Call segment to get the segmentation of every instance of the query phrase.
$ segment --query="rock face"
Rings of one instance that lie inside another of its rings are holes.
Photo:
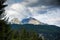
[[[40,22],[34,19],[30,19],[28,23],[29,24],[36,24],[34,25],[40,24]]]
[[[22,24],[32,24],[36,25],[45,24],[41,22],[34,18],[30,17],[31,18],[24,19],[22,20]]]
[[[12,24],[20,24],[20,22],[18,18],[13,18],[11,21]]]

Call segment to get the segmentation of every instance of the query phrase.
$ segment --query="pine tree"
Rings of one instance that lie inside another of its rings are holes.
[[[10,27],[7,23],[6,21],[2,20],[1,21],[1,16],[5,10],[3,9],[8,5],[4,5],[4,2],[7,0],[0,0],[0,40],[7,40],[7,39],[9,35],[10,30],[11,31]]]
[[[16,33],[15,30],[13,30],[9,32],[7,38],[7,40],[16,40],[17,36],[14,34]]]
[[[30,40],[38,40],[39,37],[37,33],[35,32],[33,32],[28,35],[32,35],[30,37]]]
[[[29,35],[25,28],[22,28],[19,33],[18,38],[18,40],[28,40],[28,36],[29,38],[28,34]]]
[[[4,8],[8,5],[4,5],[4,2],[7,0],[0,0],[0,16],[1,18],[1,14],[5,11]]]

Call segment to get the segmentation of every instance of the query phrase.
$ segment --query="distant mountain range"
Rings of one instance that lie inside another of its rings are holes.
[[[12,28],[12,30],[16,30],[19,31],[22,28],[24,27],[26,30],[31,31],[31,30],[37,32],[38,34],[42,34],[45,37],[45,40],[60,40],[60,27],[54,25],[49,25],[41,22],[37,20],[35,18],[31,18],[32,17],[24,19],[21,22],[19,20],[15,18],[15,19],[12,20],[13,23],[15,24],[11,24],[11,28]],[[15,22],[15,23],[14,22]]]

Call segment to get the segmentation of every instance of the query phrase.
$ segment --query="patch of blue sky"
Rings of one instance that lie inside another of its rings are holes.
[[[23,1],[24,0],[7,0],[7,3],[10,4],[19,3]]]

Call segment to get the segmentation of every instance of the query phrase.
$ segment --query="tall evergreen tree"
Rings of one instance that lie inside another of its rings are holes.
[[[6,0],[0,0],[0,40],[7,40],[7,39],[9,35],[9,33],[11,30],[9,26],[6,22],[7,21],[1,20],[1,16],[2,14],[5,10],[3,9],[8,5],[4,5],[4,4]]]
[[[18,32],[17,39],[18,40],[28,40],[28,36],[29,38],[28,34],[29,35],[27,31],[23,28],[19,31],[21,32]]]

